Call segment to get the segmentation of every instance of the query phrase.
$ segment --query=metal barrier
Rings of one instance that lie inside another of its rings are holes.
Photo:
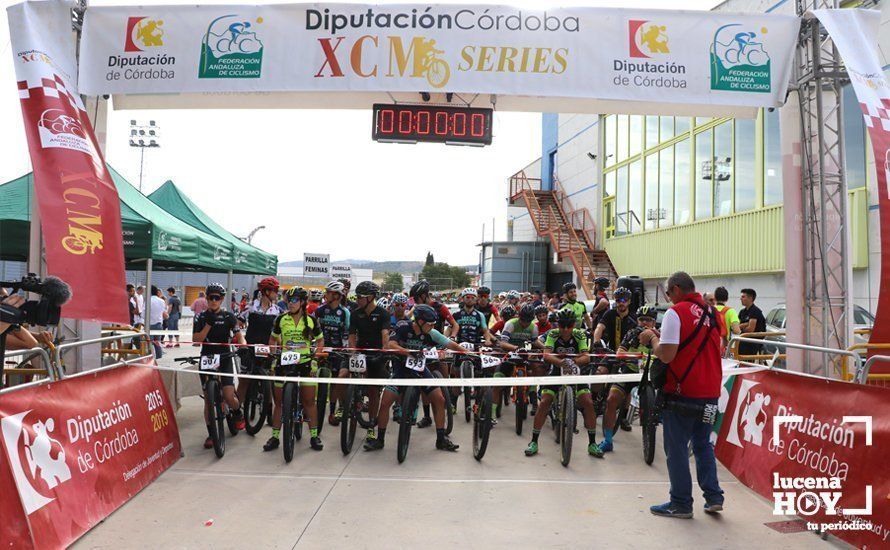
[[[786,359],[786,354],[780,354],[776,356],[773,354],[764,354],[740,355],[738,352],[739,343],[741,342],[740,338],[756,339],[760,344],[776,342],[771,340],[765,340],[765,337],[785,336],[785,332],[752,332],[738,335],[733,335],[727,347],[727,350],[731,357],[740,361],[767,361],[775,359]]]
[[[59,345],[55,350],[55,363],[57,367],[59,379],[63,379],[67,376],[63,371],[61,360],[63,354],[69,350],[78,347],[95,344],[120,340],[125,338],[140,337],[146,337],[146,332],[135,332],[131,335],[116,335],[80,341],[68,342]],[[97,369],[93,369],[85,372],[93,372]],[[126,364],[127,360],[120,363]]]
[[[847,348],[847,350],[855,352],[861,356],[861,351],[878,350],[890,350],[890,344],[875,344],[863,343],[861,344],[855,344]],[[851,380],[856,378],[857,373],[850,374],[846,360],[845,358],[842,362],[841,367],[842,376],[844,380]],[[877,374],[871,375],[871,379],[876,380],[890,380],[890,374]]]
[[[854,379],[855,382],[861,384],[865,384],[870,377],[869,373],[872,365],[876,362],[886,362],[890,363],[890,356],[886,355],[873,355],[867,359],[865,363],[857,373]],[[886,374],[881,375],[870,375],[876,379],[890,379],[890,375]]]
[[[781,347],[823,353],[833,355],[848,357],[852,357],[855,363],[857,374],[862,368],[862,360],[860,355],[854,351],[837,349],[778,341],[769,341],[769,344]],[[731,340],[736,341],[761,344],[765,341],[758,339],[739,336],[736,336]],[[736,358],[740,361],[744,361],[743,360]],[[829,378],[827,375],[825,378]]]
[[[103,347],[100,351],[102,355],[115,355],[119,358],[123,355],[130,355],[147,354],[151,352],[151,345],[150,340],[146,338],[141,340],[139,348],[125,348],[112,346],[107,348]],[[136,338],[142,332],[130,326],[113,325],[104,327],[103,326],[102,333],[110,333],[109,336],[119,336],[120,340]],[[120,335],[121,332],[133,333],[132,334]],[[114,342],[120,347],[120,341]]]
[[[95,374],[99,372],[116,368],[153,359],[153,354],[148,354],[143,356],[131,359],[123,360],[113,364],[93,369],[79,372],[65,378],[68,379]],[[48,378],[14,386],[7,388],[0,388],[0,394],[8,393],[14,391],[30,387],[38,386],[42,384],[47,384],[59,381],[58,379]],[[46,354],[47,359],[50,357]]]
[[[47,350],[41,347],[36,347],[28,349],[16,350],[6,352],[2,360],[5,361],[8,357],[23,356],[29,356],[39,355],[43,357],[45,369],[31,368],[23,369],[19,368],[13,369],[3,369],[3,373],[7,377],[10,375],[46,375],[51,380],[57,380],[57,374],[50,359],[50,356]]]

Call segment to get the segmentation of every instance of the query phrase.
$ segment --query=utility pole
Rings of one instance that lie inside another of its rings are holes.
[[[147,125],[139,123],[135,120],[130,120],[130,127],[129,146],[140,148],[139,192],[142,193],[144,159],[145,148],[160,148],[159,137],[159,127],[154,120],[149,120]]]

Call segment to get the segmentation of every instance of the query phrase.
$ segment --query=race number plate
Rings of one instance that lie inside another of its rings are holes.
[[[286,351],[281,353],[280,365],[284,366],[293,365],[297,364],[300,359],[300,353],[292,351]]]
[[[425,368],[425,357],[417,357],[409,355],[406,361],[405,366],[410,369],[416,371],[422,372]]]
[[[638,389],[639,388],[635,387],[631,390],[631,405],[639,410],[640,406],[640,401]]]
[[[255,355],[258,357],[265,357],[269,355],[270,353],[270,347],[268,346],[256,346],[255,349]]]
[[[518,361],[522,359],[521,355],[519,353],[515,352],[509,352],[508,357],[510,360],[514,361]]]
[[[426,350],[424,350],[424,358],[427,360],[432,360],[434,361],[439,359],[439,353],[437,349],[433,348]]]
[[[473,351],[475,348],[474,344],[470,342],[463,342],[459,344],[462,348],[463,348],[468,351]]]
[[[483,369],[491,368],[499,366],[502,362],[500,358],[495,357],[486,355],[480,355],[481,365]]]
[[[200,361],[199,370],[204,371],[218,371],[220,367],[220,355],[216,354],[215,355],[205,356],[201,356]]]
[[[366,356],[363,354],[355,354],[350,356],[348,368],[350,372],[357,373],[363,373],[367,371]]]

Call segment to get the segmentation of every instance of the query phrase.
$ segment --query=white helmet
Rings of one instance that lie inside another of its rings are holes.
[[[520,293],[516,290],[509,290],[506,295],[508,299],[518,299],[521,297]]]
[[[384,298],[382,298],[377,301],[377,305],[382,308],[384,309],[388,309],[389,305],[388,301]]]
[[[408,298],[405,294],[401,293],[398,293],[393,295],[392,299],[392,303],[395,304],[408,304]]]
[[[507,294],[506,292],[501,292],[498,294],[498,298],[502,299],[506,298]]]
[[[477,292],[475,288],[468,287],[463,289],[460,294],[460,298],[464,298],[466,296],[477,296]]]
[[[310,292],[310,300],[315,301],[319,301],[322,299],[323,295],[323,291],[319,289],[311,289]]]
[[[327,284],[326,290],[343,294],[345,287],[343,283],[335,280]]]

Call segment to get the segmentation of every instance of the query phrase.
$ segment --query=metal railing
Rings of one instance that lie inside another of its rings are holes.
[[[56,347],[54,355],[55,364],[58,371],[59,380],[67,377],[62,366],[62,355],[72,349],[79,347],[107,342],[117,341],[128,338],[140,337],[147,338],[146,332],[134,332],[133,334],[123,335],[115,335],[79,341],[66,342]]]
[[[847,348],[846,350],[856,352],[861,358],[861,351],[882,351],[886,352],[890,351],[890,344],[877,344],[862,343],[860,344],[855,344]],[[850,373],[846,360],[843,360],[841,366],[842,379],[849,380],[856,378],[856,373]],[[871,375],[872,379],[879,380],[890,380],[890,374],[879,374]]]
[[[873,355],[867,359],[863,366],[857,373],[854,378],[854,382],[861,384],[865,384],[871,375],[875,379],[890,379],[890,374],[869,375],[871,367],[875,362],[885,362],[890,363],[890,356],[886,355]]]
[[[772,341],[755,338],[751,338],[740,336],[733,336],[732,341],[744,342],[761,345],[767,343],[774,346],[821,353],[843,357],[851,357],[855,364],[857,375],[862,369],[862,359],[860,355],[854,351],[837,349],[778,341]],[[767,333],[775,335],[776,333]],[[830,378],[826,375],[825,378]]]
[[[57,380],[58,376],[52,362],[48,351],[41,347],[33,347],[35,348],[7,351],[2,359],[4,361],[8,358],[18,356],[27,356],[22,362],[29,360],[33,356],[40,355],[43,359],[45,367],[43,369],[35,368],[29,368],[25,369],[19,368],[8,369],[4,368],[3,373],[5,377],[12,375],[45,375],[51,380]]]
[[[509,178],[509,198],[512,199],[524,191],[540,191],[542,187],[542,178],[529,178],[524,171],[520,171]]]
[[[766,337],[785,336],[785,332],[757,332],[743,333],[739,335],[733,335],[727,347],[727,352],[734,358],[740,361],[766,361],[776,359],[786,359],[786,354],[780,354],[777,356],[774,354],[759,354],[741,355],[738,350],[739,344],[743,341],[739,338],[757,339],[761,344],[774,342],[766,339]]]

